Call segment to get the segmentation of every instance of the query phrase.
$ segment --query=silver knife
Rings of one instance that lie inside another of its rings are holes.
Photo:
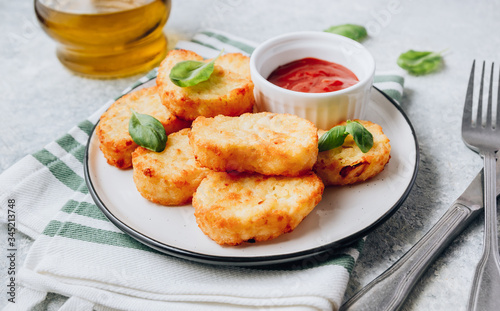
[[[460,233],[483,211],[483,194],[482,187],[483,173],[482,169],[468,187],[431,229],[404,255],[392,266],[379,276],[359,291],[340,307],[339,311],[387,310],[398,310],[402,305],[410,292],[427,268],[454,239]],[[500,193],[500,173],[497,173],[497,198]],[[500,161],[497,161],[497,172],[500,172]]]

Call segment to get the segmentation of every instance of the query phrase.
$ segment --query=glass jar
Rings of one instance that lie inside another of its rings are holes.
[[[157,66],[165,56],[167,51],[167,41],[162,29],[169,16],[171,8],[171,0],[35,0],[35,12],[43,30],[51,37],[58,42],[57,51],[57,56],[61,63],[75,73],[89,77],[104,78],[115,78],[144,72]]]

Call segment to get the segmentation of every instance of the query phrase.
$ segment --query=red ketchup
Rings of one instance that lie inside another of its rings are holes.
[[[359,81],[355,74],[344,66],[335,63],[313,58],[303,58],[278,67],[270,75],[267,80],[276,85],[294,91],[310,93],[318,93],[338,91],[349,87],[355,84]]]

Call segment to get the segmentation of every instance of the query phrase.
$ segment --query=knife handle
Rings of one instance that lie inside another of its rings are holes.
[[[468,207],[456,201],[430,230],[404,255],[391,267],[358,292],[340,307],[339,311],[384,310],[398,310],[402,305],[413,287],[427,268],[459,233],[482,211],[482,208]]]

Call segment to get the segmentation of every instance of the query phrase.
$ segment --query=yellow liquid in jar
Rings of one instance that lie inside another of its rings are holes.
[[[57,55],[60,61],[68,68],[76,73],[91,77],[111,78],[135,74],[149,70],[158,65],[165,56],[167,51],[167,41],[162,29],[170,14],[171,0],[35,0],[35,11],[44,31],[58,42]]]

